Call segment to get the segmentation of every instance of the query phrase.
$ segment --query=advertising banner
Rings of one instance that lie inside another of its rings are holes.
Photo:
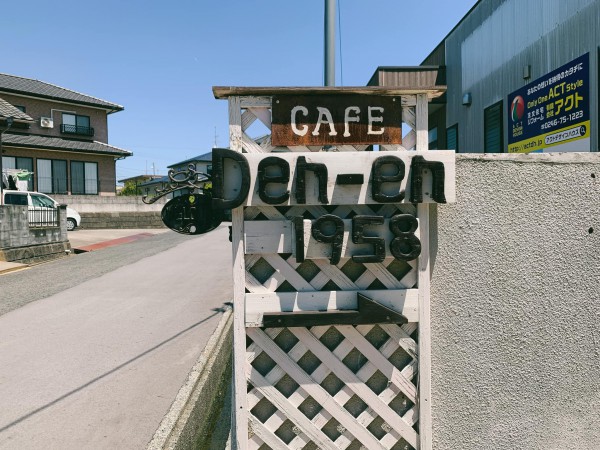
[[[507,100],[508,110],[508,153],[523,153],[548,151],[555,152],[573,152],[590,151],[589,52],[538,79],[509,95]]]

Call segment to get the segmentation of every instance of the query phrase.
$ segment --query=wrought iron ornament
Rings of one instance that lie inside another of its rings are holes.
[[[165,225],[172,230],[182,234],[196,235],[197,234],[203,234],[216,228],[222,221],[223,214],[221,210],[211,208],[212,197],[209,192],[201,194],[191,194],[179,196],[168,201],[162,209],[161,217]]]
[[[146,195],[141,198],[144,203],[150,204],[171,193],[185,189],[190,192],[171,199],[164,206],[161,213],[161,217],[165,225],[172,230],[182,234],[196,235],[205,233],[216,228],[223,221],[223,210],[212,208],[211,179],[210,175],[196,171],[194,165],[190,164],[187,170],[177,171],[171,169],[168,174],[169,182],[165,188],[155,188],[155,196],[150,198]],[[200,193],[193,192],[200,189]]]
[[[155,202],[159,199],[173,192],[183,189],[188,189],[192,192],[197,189],[204,190],[206,183],[211,181],[211,176],[205,173],[196,171],[194,164],[189,164],[187,170],[175,171],[174,169],[170,169],[168,173],[169,182],[165,188],[155,188],[155,195],[148,197],[149,189],[146,190],[146,195],[142,196],[142,201],[147,204],[151,204]]]

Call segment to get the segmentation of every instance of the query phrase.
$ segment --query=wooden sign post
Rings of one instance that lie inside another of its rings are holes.
[[[215,97],[229,100],[230,148],[213,150],[213,206],[232,209],[234,300],[234,440],[236,449],[351,449],[431,448],[430,327],[429,304],[429,204],[454,202],[454,151],[427,152],[427,107],[429,99],[441,95],[444,89],[330,88],[213,88]],[[271,134],[256,141],[245,132],[258,119]],[[402,121],[413,129],[402,137]],[[379,151],[371,151],[373,143],[379,145]]]

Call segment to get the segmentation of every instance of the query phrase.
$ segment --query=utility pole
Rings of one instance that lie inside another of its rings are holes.
[[[324,55],[324,82],[325,86],[335,86],[335,32],[336,0],[325,0],[324,29],[325,34]]]

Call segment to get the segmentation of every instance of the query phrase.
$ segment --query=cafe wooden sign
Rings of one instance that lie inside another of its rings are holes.
[[[316,96],[282,95],[273,97],[272,118],[272,143],[276,146],[311,146],[343,144],[402,144],[401,124],[402,110],[400,97],[351,94],[351,95],[324,95]]]
[[[454,151],[428,151],[428,102],[443,93],[443,87],[417,88],[292,88],[214,87],[215,97],[229,100],[229,149],[213,148],[211,206],[214,210],[232,210],[232,228],[234,296],[234,444],[238,450],[303,448],[381,450],[395,448],[432,450],[430,294],[430,208],[456,201]],[[270,136],[256,141],[247,132],[254,124],[267,126]],[[411,130],[402,139],[402,122]],[[380,151],[369,151],[375,143]]]

